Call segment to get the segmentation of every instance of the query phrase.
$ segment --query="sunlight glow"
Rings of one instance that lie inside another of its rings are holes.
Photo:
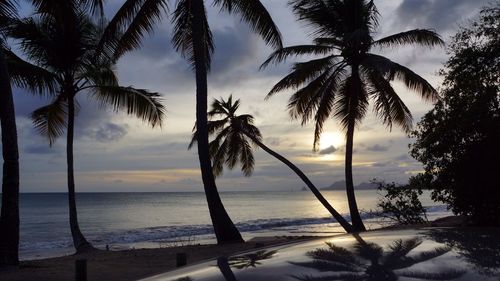
[[[345,141],[344,136],[341,134],[337,132],[326,132],[321,135],[320,144],[320,150],[325,149],[333,145],[336,149],[344,145]]]

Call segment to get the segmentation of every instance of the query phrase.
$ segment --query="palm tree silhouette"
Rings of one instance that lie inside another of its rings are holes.
[[[307,255],[314,260],[307,262],[292,262],[292,264],[315,269],[322,272],[334,273],[330,275],[323,274],[322,276],[294,276],[296,279],[305,281],[334,280],[396,281],[401,277],[430,280],[452,280],[458,278],[464,274],[464,271],[452,270],[440,270],[440,272],[425,272],[408,270],[409,267],[441,256],[449,252],[451,248],[445,247],[438,247],[429,251],[424,251],[410,256],[411,251],[423,243],[419,238],[414,238],[406,240],[397,240],[390,244],[389,249],[385,250],[380,246],[374,243],[364,241],[359,235],[354,235],[357,241],[354,245],[352,250],[327,242],[327,249],[320,248],[310,252]]]
[[[0,267],[5,266],[14,266],[18,265],[19,259],[18,255],[19,241],[19,160],[17,137],[17,132],[14,105],[11,86],[10,76],[8,72],[6,60],[4,53],[7,48],[4,38],[4,31],[9,23],[9,19],[17,17],[15,1],[7,0],[0,0],[0,117],[2,141],[3,167],[2,192],[2,205],[0,217]]]
[[[47,95],[53,98],[51,103],[34,111],[31,116],[35,127],[42,135],[46,136],[51,144],[67,130],[67,171],[70,226],[75,249],[80,252],[92,249],[92,245],[86,240],[79,227],[76,208],[73,157],[74,124],[78,106],[76,94],[85,95],[97,101],[103,106],[111,106],[115,111],[123,110],[138,117],[154,126],[160,126],[164,117],[164,108],[160,101],[159,94],[142,89],[120,86],[114,70],[115,63],[119,57],[117,53],[120,45],[115,43],[123,39],[122,34],[117,34],[108,42],[100,43],[105,25],[101,9],[100,1],[91,1],[63,0],[58,1],[38,0],[34,2],[36,13],[31,17],[15,21],[9,29],[8,35],[17,40],[28,61],[25,61],[12,52],[7,53],[9,65],[14,80],[21,86],[36,94]],[[106,47],[98,50],[98,44],[102,44]],[[98,19],[93,20],[92,15]]]
[[[196,123],[200,137],[197,145],[201,172],[210,215],[218,243],[243,242],[241,235],[228,215],[220,198],[212,171],[212,165],[210,161],[209,144],[207,124],[208,93],[207,76],[210,70],[211,57],[215,47],[206,12],[204,0],[179,0],[173,15],[174,33],[172,41],[176,50],[180,52],[190,63],[195,73],[196,79]],[[107,34],[112,35],[117,30],[128,28],[127,37],[130,44],[125,45],[125,49],[138,47],[144,34],[153,30],[153,24],[161,18],[162,10],[168,10],[167,0],[127,0],[111,21]],[[281,34],[270,15],[260,0],[213,0],[212,5],[227,13],[239,15],[243,21],[248,23],[252,29],[262,37],[267,44],[277,48],[282,48]]]
[[[222,97],[220,100],[215,99],[212,104],[211,109],[208,113],[210,120],[208,123],[208,131],[210,135],[215,135],[215,139],[209,143],[209,148],[210,154],[213,165],[213,172],[215,176],[220,176],[223,172],[224,164],[231,170],[235,167],[238,162],[241,164],[241,169],[245,176],[250,176],[254,169],[254,158],[252,150],[252,145],[258,146],[273,156],[293,170],[306,184],[316,197],[347,232],[352,232],[352,227],[327,201],[304,173],[296,166],[288,160],[262,143],[262,136],[258,128],[253,125],[253,116],[248,114],[236,115],[236,112],[241,104],[239,98],[233,102],[233,98],[231,94],[226,102]],[[196,125],[189,148],[190,148],[198,141],[198,131]],[[212,120],[218,116],[222,119]]]
[[[295,63],[290,73],[275,85],[268,94],[267,98],[286,89],[297,90],[290,99],[288,106],[291,118],[300,119],[303,125],[314,119],[315,126],[313,150],[317,150],[324,123],[331,117],[337,118],[346,132],[346,146],[345,163],[346,191],[354,229],[361,232],[365,229],[358,210],[353,186],[352,165],[353,144],[355,127],[361,122],[366,113],[370,98],[374,103],[374,110],[388,127],[392,127],[393,123],[402,127],[405,131],[409,131],[412,125],[412,114],[391,86],[390,82],[396,79],[402,81],[409,89],[419,93],[425,100],[434,100],[438,97],[435,89],[424,79],[409,69],[386,58],[370,52],[377,47],[388,47],[411,44],[417,44],[431,47],[444,44],[438,35],[431,30],[417,29],[395,34],[375,41],[373,36],[378,26],[378,12],[372,0],[291,0],[290,3],[295,14],[312,29],[314,37],[313,44],[287,47],[276,51],[260,66],[265,67],[271,63],[280,63],[292,56],[309,55],[323,57],[304,62]]]

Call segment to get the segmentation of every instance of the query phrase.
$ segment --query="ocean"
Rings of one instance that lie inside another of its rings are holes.
[[[204,193],[77,193],[78,218],[82,232],[93,245],[99,248],[105,248],[107,244],[112,249],[150,248],[214,242],[215,239],[211,225]],[[222,192],[221,197],[228,212],[245,239],[260,236],[293,235],[332,235],[344,232],[310,191],[296,191],[294,192]],[[73,253],[68,217],[66,193],[25,193],[20,196],[21,229],[20,256],[23,260],[43,258]],[[376,228],[386,223],[379,215],[368,212],[375,209],[378,196],[376,190],[362,190],[356,192],[358,204],[368,228]],[[323,191],[324,195],[335,208],[349,219],[347,202],[344,191]],[[420,200],[428,210],[429,219],[450,215],[445,206],[430,201],[429,194],[425,193]]]

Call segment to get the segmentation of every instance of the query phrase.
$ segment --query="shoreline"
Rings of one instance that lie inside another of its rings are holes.
[[[19,268],[13,268],[0,271],[0,280],[18,281],[31,280],[40,280],[63,281],[74,279],[74,265],[76,259],[87,259],[88,280],[136,280],[176,269],[176,253],[186,253],[188,266],[197,263],[222,256],[226,256],[270,246],[275,246],[308,240],[322,238],[326,236],[257,236],[243,243],[222,245],[210,244],[194,244],[162,248],[148,249],[108,250],[96,250],[88,253],[67,255],[58,257],[33,260],[21,261]],[[398,226],[391,226],[370,230],[374,231],[383,229],[396,231],[399,229],[433,227],[457,227],[464,226],[464,218],[454,216],[450,216],[420,225]],[[338,234],[325,237],[332,237],[343,234]]]

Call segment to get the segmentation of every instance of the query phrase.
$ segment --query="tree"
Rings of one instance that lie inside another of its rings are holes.
[[[16,8],[13,1],[7,0],[0,0],[0,117],[2,141],[3,167],[2,192],[2,205],[0,219],[0,267],[5,266],[17,266],[19,261],[18,251],[19,245],[19,161],[15,112],[10,79],[4,54],[5,44],[3,36],[4,30],[8,23],[8,19],[16,17]]]
[[[227,213],[222,202],[218,192],[210,161],[207,125],[208,92],[207,77],[210,70],[211,57],[215,47],[207,17],[204,0],[179,0],[173,15],[174,33],[172,41],[175,47],[189,62],[193,68],[196,78],[196,123],[199,133],[199,139],[197,143],[201,174],[210,215],[218,243],[243,242],[242,237]],[[119,30],[129,26],[128,38],[133,39],[127,47],[134,48],[138,46],[143,35],[147,32],[152,32],[154,23],[160,19],[162,9],[167,10],[166,0],[128,0],[122,7],[111,21],[108,34],[113,34],[114,30]],[[277,48],[282,47],[281,36],[277,27],[268,12],[259,0],[214,0],[212,5],[229,14],[236,14],[264,39],[267,44]]]
[[[346,136],[345,172],[346,180],[346,191],[354,230],[365,231],[357,206],[353,184],[352,167],[353,141],[356,125],[360,124],[366,114],[370,98],[374,103],[374,111],[390,129],[394,123],[408,132],[412,125],[412,114],[394,90],[390,82],[394,80],[402,81],[408,89],[415,91],[427,100],[435,100],[437,94],[434,88],[424,79],[409,69],[385,57],[372,53],[372,49],[377,48],[417,44],[430,47],[444,43],[434,31],[422,29],[415,29],[374,40],[373,36],[378,26],[378,12],[372,0],[292,0],[290,4],[298,18],[312,28],[313,44],[287,47],[276,51],[266,60],[262,66],[285,61],[289,57],[302,55],[321,56],[320,58],[294,64],[290,73],[276,84],[268,94],[267,98],[286,89],[296,90],[290,99],[288,106],[291,117],[295,119],[301,119],[302,125],[314,120],[315,126],[313,150],[317,150],[324,123],[330,116],[339,119]]]
[[[8,31],[8,35],[19,42],[20,49],[28,60],[23,60],[10,50],[6,54],[13,81],[19,86],[27,89],[36,94],[47,95],[53,98],[51,103],[34,111],[31,116],[35,127],[42,135],[46,136],[51,144],[67,130],[67,171],[70,226],[74,245],[77,252],[93,249],[80,230],[77,217],[73,160],[74,120],[78,109],[77,94],[84,95],[94,99],[103,106],[111,106],[115,111],[123,110],[138,117],[154,126],[160,126],[164,117],[164,107],[160,102],[159,94],[142,89],[120,86],[114,68],[116,61],[122,53],[118,53],[120,44],[114,44],[124,38],[122,34],[116,34],[107,42],[101,42],[105,22],[103,18],[99,1],[71,1],[67,0],[55,1],[33,0],[36,12],[33,16],[14,22]],[[91,17],[97,14],[96,21]],[[101,44],[106,48],[98,48]]]
[[[449,58],[441,74],[444,78],[439,100],[433,109],[422,118],[412,136],[417,139],[411,147],[411,155],[423,164],[425,172],[421,175],[432,192],[432,198],[448,204],[454,213],[471,217],[474,223],[485,225],[500,225],[500,185],[498,181],[500,154],[498,146],[500,139],[500,38],[498,31],[500,24],[500,5],[496,4],[482,10],[479,16],[468,26],[462,27],[452,40],[449,50]]]
[[[382,181],[371,181],[378,185],[378,190],[385,193],[378,199],[377,206],[383,217],[387,218],[400,225],[420,224],[427,221],[426,211],[418,197],[422,195],[422,190],[414,185],[415,178],[410,178],[410,183],[406,185],[399,185],[393,182],[391,183],[386,183]]]
[[[273,156],[293,170],[304,182],[323,205],[348,233],[352,232],[352,226],[333,208],[309,179],[298,167],[281,155],[272,150],[262,143],[262,136],[259,129],[253,125],[253,116],[248,114],[240,115],[235,115],[240,103],[239,99],[233,101],[232,94],[227,101],[223,99],[213,101],[211,109],[208,113],[209,118],[211,119],[208,123],[208,129],[209,135],[215,135],[214,140],[209,143],[210,156],[213,164],[213,172],[215,176],[220,176],[223,172],[224,165],[232,169],[240,162],[241,169],[245,176],[250,176],[254,169],[254,159],[252,146],[257,146]],[[190,148],[198,141],[198,131],[195,126],[195,130],[189,148]],[[215,120],[212,119],[220,116],[221,119]]]

